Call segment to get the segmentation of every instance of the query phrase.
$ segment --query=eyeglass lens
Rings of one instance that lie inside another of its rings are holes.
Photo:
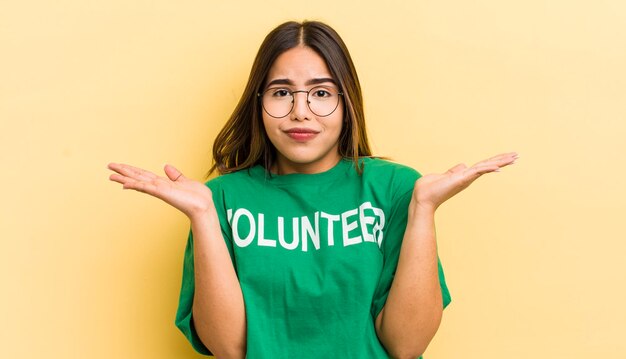
[[[298,93],[302,92],[306,93],[309,109],[316,115],[322,117],[328,116],[334,112],[338,106],[340,93],[334,87],[321,86],[312,88],[308,91],[292,91],[286,88],[277,87],[269,88],[263,93],[262,100],[263,109],[271,116],[277,118],[285,117],[292,111],[294,104],[294,96]]]

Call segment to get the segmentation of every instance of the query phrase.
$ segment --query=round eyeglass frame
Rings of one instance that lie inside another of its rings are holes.
[[[322,86],[316,86],[307,91],[305,90],[300,90],[292,91],[285,89],[289,92],[292,97],[291,106],[290,110],[283,116],[274,116],[267,110],[263,104],[263,97],[268,91],[277,89],[275,87],[269,88],[263,91],[257,93],[257,97],[259,97],[261,101],[261,106],[266,114],[273,118],[283,118],[287,116],[292,112],[295,105],[295,98],[294,94],[299,93],[307,93],[307,106],[311,112],[317,116],[322,117],[327,117],[335,112],[339,105],[339,97],[337,100],[336,106],[331,112],[326,115],[320,115],[315,112],[310,106],[309,95],[312,91],[321,88],[325,88]],[[337,95],[343,97],[344,93],[338,90]]]

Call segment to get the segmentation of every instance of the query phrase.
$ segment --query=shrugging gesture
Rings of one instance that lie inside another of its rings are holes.
[[[194,277],[193,308],[193,321],[195,329],[204,344],[217,358],[244,358],[246,350],[246,325],[245,310],[242,292],[224,240],[222,236],[210,189],[202,183],[186,178],[181,172],[171,165],[165,165],[164,170],[167,177],[162,177],[148,171],[125,164],[111,163],[107,167],[116,172],[110,175],[109,179],[122,184],[124,189],[130,189],[149,194],[164,201],[178,209],[190,218],[193,235]]]
[[[436,209],[444,202],[466,188],[480,176],[514,163],[517,153],[502,154],[477,163],[469,168],[460,164],[441,174],[428,174],[418,179],[415,170],[374,158],[367,139],[362,93],[355,67],[345,44],[337,32],[326,24],[314,21],[297,22],[289,21],[273,29],[261,44],[240,101],[214,143],[213,168],[235,174],[219,179],[220,191],[232,193],[229,203],[219,203],[219,209],[236,207],[246,211],[250,226],[245,244],[235,242],[229,247],[223,234],[238,227],[237,219],[222,232],[221,223],[229,220],[228,213],[216,210],[210,189],[202,183],[187,178],[171,165],[164,166],[165,177],[125,164],[109,163],[110,180],[121,183],[123,187],[152,195],[175,207],[190,218],[192,232],[185,256],[184,280],[177,315],[177,325],[199,352],[220,358],[299,357],[417,358],[423,353],[438,329],[442,317],[445,283],[440,283],[434,219]],[[342,189],[372,188],[357,195],[317,182],[321,177],[331,179],[342,171],[343,167],[355,170],[342,178]],[[315,249],[297,254],[284,245],[284,233],[293,233],[292,243],[301,243],[304,252],[310,237]],[[283,175],[298,174],[294,183],[267,181],[264,171]],[[375,202],[382,218],[387,207],[387,221],[367,217],[362,212]],[[378,244],[363,238],[376,227],[381,234]],[[265,195],[275,195],[276,201],[258,200],[258,188],[267,188]],[[323,188],[332,192],[332,199],[310,196]],[[263,232],[264,219],[276,221],[276,230]],[[396,177],[393,187],[377,186],[382,178]],[[319,213],[324,213],[328,231],[320,231],[318,224]],[[320,234],[328,233],[329,248],[320,248]],[[315,212],[314,225],[303,225],[311,217],[303,216],[313,208]],[[336,245],[330,239],[342,237],[344,246]],[[358,167],[360,161],[376,165]],[[350,237],[358,229],[364,236]],[[253,169],[257,170],[236,174],[239,170]],[[236,272],[230,254],[238,263]],[[342,206],[349,211],[337,214]],[[258,219],[259,229],[252,223]]]
[[[435,210],[444,202],[466,188],[483,174],[498,171],[502,167],[513,164],[518,157],[517,153],[512,152],[495,156],[477,163],[468,168],[465,164],[458,164],[442,174],[430,174],[423,176],[416,181],[410,205],[407,224],[403,239],[397,268],[386,304],[376,319],[376,329],[378,337],[392,357],[418,357],[424,352],[437,331],[441,321],[443,308],[438,273],[438,260],[434,220]]]

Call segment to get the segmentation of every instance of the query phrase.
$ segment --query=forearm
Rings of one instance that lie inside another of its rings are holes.
[[[219,359],[244,358],[246,351],[246,321],[243,297],[240,285],[227,248],[222,235],[217,215],[214,211],[207,215],[195,217],[191,221],[191,226],[194,239],[194,259],[195,289],[192,315],[195,328],[200,338],[205,345]]]
[[[395,276],[385,305],[377,319],[376,326],[379,338],[392,357],[403,358],[415,358],[423,353],[438,329],[441,319],[443,306],[438,274],[438,267],[434,217],[434,209],[421,208],[412,201],[409,207],[408,219]]]

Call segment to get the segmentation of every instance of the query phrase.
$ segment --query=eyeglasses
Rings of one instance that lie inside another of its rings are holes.
[[[318,86],[306,91],[302,90],[292,91],[286,88],[278,87],[269,88],[262,93],[256,94],[261,97],[263,110],[270,116],[276,118],[281,118],[290,114],[294,106],[294,94],[299,93],[307,93],[307,104],[312,113],[320,117],[325,117],[330,115],[337,109],[339,102],[339,97],[344,95],[333,87],[323,86]]]

